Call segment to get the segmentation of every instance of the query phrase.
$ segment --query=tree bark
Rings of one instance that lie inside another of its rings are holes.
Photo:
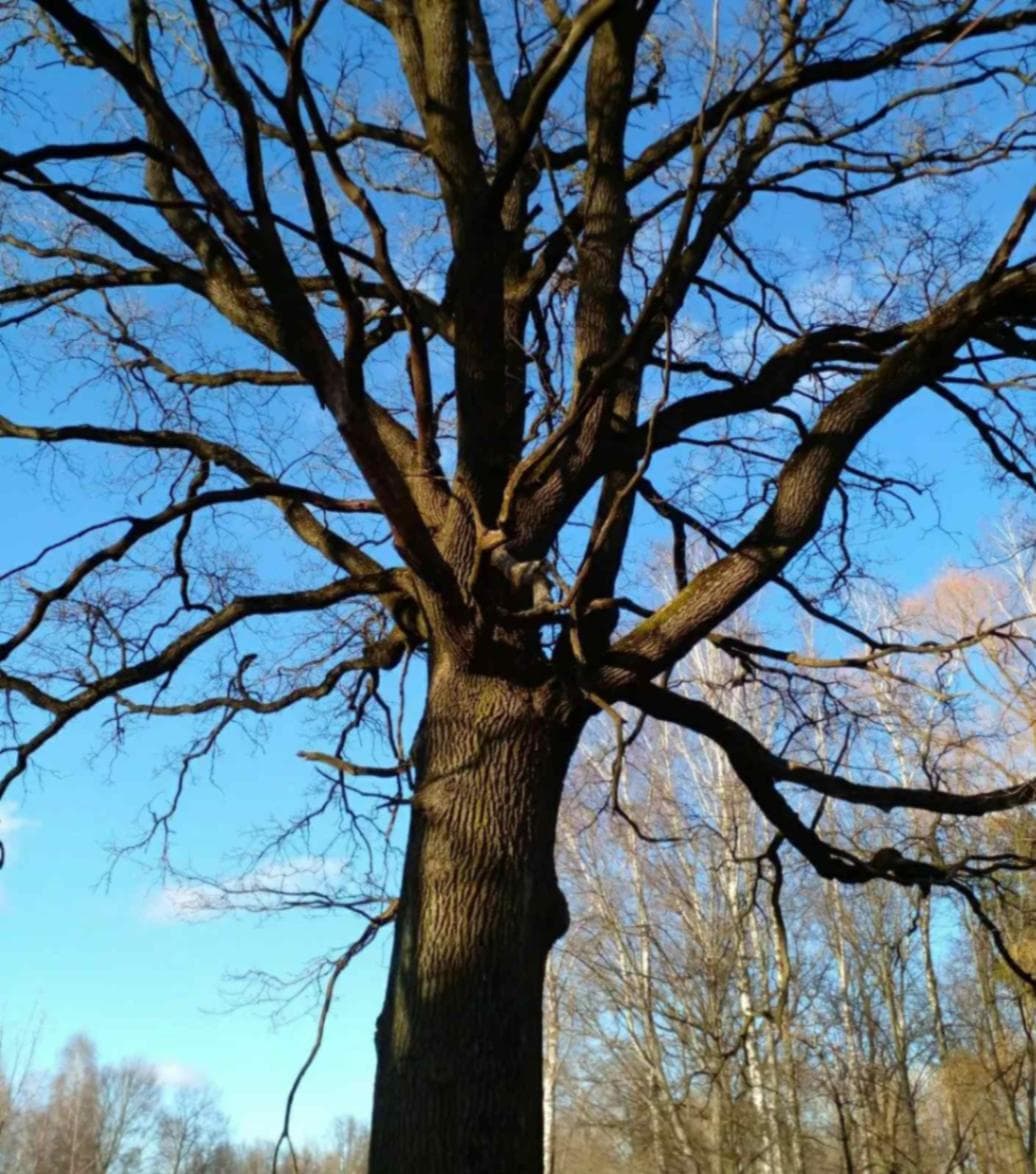
[[[553,868],[555,826],[563,779],[579,734],[578,705],[551,679],[522,684],[441,665],[432,668],[426,710],[415,746],[417,778],[386,999],[376,1033],[378,1059],[371,1147],[370,1174],[539,1174],[543,1161],[542,1072],[542,1001],[545,964],[550,947],[566,930],[569,914]]]

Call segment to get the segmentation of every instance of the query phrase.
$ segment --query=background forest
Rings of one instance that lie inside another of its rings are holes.
[[[90,1039],[83,1034],[68,1041],[56,1070],[47,1074],[31,1071],[31,1037],[22,1033],[16,1048],[8,1044],[5,1069],[0,1080],[0,1170],[5,1174],[193,1174],[266,1174],[271,1168],[272,1143],[233,1144],[228,1137],[228,1121],[220,1111],[216,1092],[204,1085],[182,1086],[170,1093],[162,1088],[161,1074],[144,1061],[127,1061],[117,1064],[102,1064]],[[351,1119],[341,1119],[332,1126],[333,1143],[325,1147],[300,1147],[294,1155],[298,1174],[362,1174],[366,1169],[367,1131]]]
[[[1020,866],[1013,881],[989,880],[982,889],[997,926],[982,921],[967,901],[888,884],[841,886],[778,853],[781,843],[714,746],[667,727],[648,724],[622,761],[617,820],[600,817],[601,783],[616,767],[610,742],[587,755],[564,812],[560,833],[565,885],[574,909],[573,928],[552,955],[547,992],[548,1174],[589,1174],[605,1170],[864,1174],[902,1172],[1000,1174],[1036,1171],[1036,1010],[1031,991],[1003,962],[997,944],[1031,971],[1036,960],[1036,887],[1023,862],[1036,848],[1036,816],[1022,810],[972,822],[915,812],[899,817],[897,835],[905,855],[923,848],[941,861],[991,853],[990,843],[1014,843]],[[818,683],[806,656],[789,663],[785,685],[740,679],[714,642],[700,647],[670,684],[734,708],[779,739],[782,715],[797,709],[801,728],[823,731],[818,716],[835,703],[855,712],[854,752],[867,754],[872,782],[968,789],[983,781],[1019,782],[1036,771],[1036,700],[1028,681],[1036,630],[1031,619],[1012,626],[1010,639],[987,640],[942,661],[927,682],[894,656]],[[934,647],[963,622],[1036,612],[1036,545],[1007,526],[986,561],[996,569],[948,571],[892,612],[874,596],[874,620],[891,637],[905,621],[925,628]],[[813,826],[840,834],[865,856],[890,818],[863,806],[834,812],[823,799],[814,808]],[[816,747],[835,761],[846,748]]]

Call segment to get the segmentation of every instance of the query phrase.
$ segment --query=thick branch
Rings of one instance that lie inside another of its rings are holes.
[[[671,665],[768,582],[772,581],[818,532],[828,502],[851,455],[864,436],[897,405],[951,367],[955,353],[980,324],[1036,297],[1036,271],[1012,273],[992,283],[984,279],[970,285],[936,309],[910,339],[834,400],[820,414],[814,427],[791,455],[779,477],[773,502],[747,536],[727,555],[700,572],[673,600],[616,644],[608,659],[608,675],[615,686],[632,674],[645,680]]]

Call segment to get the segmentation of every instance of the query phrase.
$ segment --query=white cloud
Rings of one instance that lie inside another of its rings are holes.
[[[157,924],[201,922],[231,912],[267,913],[302,903],[310,903],[310,893],[332,894],[341,883],[346,864],[342,858],[299,855],[287,859],[265,864],[239,875],[219,878],[212,882],[170,883],[155,891],[143,904],[144,920]]]
[[[265,864],[235,879],[233,886],[236,890],[245,891],[250,887],[261,888],[278,888],[288,891],[310,887],[319,882],[327,883],[340,875],[346,863],[341,857],[310,855],[295,856]]]
[[[12,801],[0,802],[0,837],[9,836],[15,832],[30,828],[39,827],[39,821],[18,815],[18,804]]]
[[[153,1071],[158,1082],[165,1088],[179,1088],[196,1087],[206,1083],[204,1074],[192,1067],[176,1061],[165,1061],[153,1065]]]
[[[17,803],[10,800],[0,803],[0,843],[2,843],[2,861],[10,865],[11,858],[12,840],[16,833],[40,826],[40,821],[19,815]],[[0,882],[0,914],[9,908],[8,892]]]
[[[165,885],[152,895],[145,904],[143,913],[145,920],[158,924],[164,924],[203,921],[216,915],[220,911],[213,907],[211,894],[202,885]]]

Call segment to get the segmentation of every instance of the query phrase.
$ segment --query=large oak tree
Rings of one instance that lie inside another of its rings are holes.
[[[776,832],[827,878],[955,888],[979,915],[988,874],[1021,866],[1018,855],[949,862],[888,847],[868,855],[819,833],[814,799],[971,817],[1031,802],[1036,788],[946,779],[926,761],[926,787],[874,785],[853,758],[853,708],[840,702],[838,673],[880,671],[890,656],[947,657],[968,641],[1013,639],[1005,617],[985,617],[946,642],[865,626],[851,591],[872,526],[903,516],[923,482],[908,461],[914,438],[895,434],[897,409],[924,398],[955,414],[1006,483],[1036,489],[1031,406],[1036,287],[1032,234],[1036,9],[1017,3],[815,0],[699,6],[687,0],[541,0],[130,0],[126,8],[66,0],[6,1],[1,166],[7,352],[32,388],[0,437],[71,457],[58,471],[96,478],[89,452],[125,454],[126,510],[11,571],[2,645],[9,785],[75,717],[106,706],[121,734],[143,717],[190,716],[212,723],[186,753],[178,782],[231,722],[321,703],[342,734],[318,759],[332,772],[327,804],[348,807],[359,768],[345,759],[345,734],[376,711],[385,674],[419,656],[428,668],[415,744],[367,773],[414,778],[389,804],[409,811],[407,846],[394,918],[394,945],[378,1044],[371,1164],[373,1172],[535,1171],[541,1162],[541,999],[545,958],[568,922],[553,863],[555,815],[571,758],[587,722],[610,723],[622,748],[644,714],[714,741]],[[784,727],[766,737],[669,679],[682,657],[708,639],[788,699]],[[817,651],[745,641],[723,625],[763,588],[792,603],[816,630]],[[656,605],[633,522],[671,536],[673,589]],[[796,704],[796,681],[832,679],[819,712]],[[247,563],[272,509],[281,529]],[[262,653],[243,655],[242,633],[262,633]]]

